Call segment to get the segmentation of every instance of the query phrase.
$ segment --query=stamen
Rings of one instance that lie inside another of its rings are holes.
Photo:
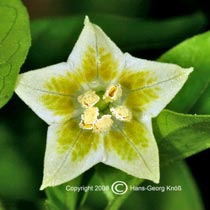
[[[115,108],[111,108],[110,110],[115,118],[121,121],[124,121],[129,122],[132,118],[132,114],[131,112],[127,107],[123,106],[119,106]]]
[[[78,98],[79,103],[81,103],[84,108],[93,107],[100,99],[100,98],[95,92],[95,91],[90,90],[88,91],[82,95],[81,94]]]
[[[89,107],[91,108],[87,108],[81,116],[81,120],[80,124],[79,124],[81,128],[88,129],[92,129],[94,124],[97,120],[98,114],[99,116],[99,111],[97,107]]]
[[[105,93],[103,97],[104,100],[108,102],[113,102],[113,101],[118,99],[120,98],[122,94],[122,90],[120,85],[119,84],[117,85],[113,85],[108,88]]]
[[[113,123],[113,120],[111,119],[111,115],[104,115],[99,119],[98,119],[94,125],[93,130],[95,132],[105,132],[109,130]]]

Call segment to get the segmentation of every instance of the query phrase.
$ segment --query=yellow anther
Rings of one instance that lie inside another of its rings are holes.
[[[84,108],[93,107],[100,99],[100,98],[95,92],[95,91],[90,90],[88,91],[82,95],[81,94],[78,98],[79,103],[81,103]]]
[[[97,120],[98,114],[99,116],[99,111],[97,107],[89,107],[91,108],[87,108],[84,112],[81,117],[80,127],[86,129],[92,129],[94,124]]]
[[[125,121],[129,122],[132,118],[132,114],[131,112],[127,107],[123,106],[119,106],[115,108],[111,108],[110,110],[114,117],[119,120],[121,121]]]
[[[118,99],[120,98],[122,94],[122,90],[120,85],[119,84],[117,85],[111,85],[106,91],[103,97],[104,100],[108,102],[113,102],[113,101]]]
[[[113,123],[113,120],[111,119],[111,115],[104,115],[99,119],[98,119],[94,125],[93,130],[95,132],[105,132],[109,130]]]

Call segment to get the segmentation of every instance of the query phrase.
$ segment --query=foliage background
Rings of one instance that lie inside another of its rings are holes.
[[[108,30],[108,34],[124,51],[128,51],[135,56],[148,59],[157,59],[163,53],[185,39],[208,30],[210,25],[210,9],[206,0],[179,0],[175,1],[157,0],[79,0],[23,0],[28,10],[32,22],[38,19],[42,19],[48,17],[73,16],[80,17],[75,19],[76,24],[81,22],[86,14],[91,15],[99,22],[103,23],[105,28]],[[0,110],[0,131],[1,135],[0,148],[0,163],[1,167],[0,176],[0,210],[1,208],[1,199],[8,204],[6,208],[14,210],[23,209],[40,209],[42,205],[42,200],[45,196],[43,192],[38,192],[42,177],[44,151],[47,126],[39,119],[14,95],[11,101]],[[198,185],[201,192],[201,196],[205,204],[206,208],[210,207],[208,200],[208,195],[210,184],[210,173],[207,169],[210,158],[210,151],[206,150],[189,158],[186,160]],[[41,49],[33,48],[37,42],[45,42],[37,36],[32,42],[32,48],[26,61],[22,68],[22,72],[30,69],[41,67],[44,65],[52,64],[51,60],[47,60],[47,54],[52,52],[44,52],[45,58],[40,57]],[[132,31],[125,31],[120,38],[114,30],[114,25],[101,19],[97,19],[96,14],[110,14],[132,19],[129,29],[133,27]],[[81,24],[74,28],[75,32],[69,46],[65,46],[66,51],[62,52],[55,52],[56,57],[53,62],[65,61],[69,52],[82,26]],[[143,21],[144,28],[134,28],[138,23],[138,21]],[[129,36],[130,33],[138,35],[131,40]],[[202,113],[196,114],[210,114],[210,109]],[[179,21],[183,16],[192,17]],[[58,33],[62,33],[59,29],[59,25],[54,24],[58,29]],[[190,110],[190,114],[194,114],[194,110]],[[31,26],[36,27],[37,23]],[[56,40],[54,40],[55,45],[56,50]],[[164,20],[167,24],[163,25]],[[32,57],[37,60],[31,60]],[[134,17],[136,21],[132,21]]]

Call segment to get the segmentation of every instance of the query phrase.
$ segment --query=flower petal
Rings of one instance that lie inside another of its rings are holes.
[[[71,68],[69,64],[65,63],[59,63],[61,64],[54,65],[40,69],[32,71],[27,72],[19,75],[15,91],[20,98],[41,118],[49,124],[54,122],[58,122],[69,119],[73,114],[75,102],[73,98],[74,92],[80,88],[78,79],[76,78],[76,74],[70,71]]]
[[[140,112],[148,116],[153,117],[157,116],[160,112],[171,100],[177,93],[181,88],[187,80],[188,76],[192,71],[192,68],[184,69],[177,65],[157,62],[141,59],[135,58],[128,54],[126,54],[126,67],[119,78],[119,82],[124,89],[127,89],[128,93],[128,96],[126,100],[126,105],[134,111]]]
[[[109,135],[105,136],[104,143],[105,147],[106,157],[103,162],[108,165],[112,166],[139,178],[151,180],[155,182],[159,182],[159,162],[158,149],[154,137],[152,133],[152,126],[150,120],[143,119],[145,120],[141,123],[135,120],[124,124],[124,127],[110,130]]]
[[[61,184],[75,178],[88,169],[102,160],[102,147],[101,140],[99,135],[90,131],[86,131],[79,128],[78,122],[75,118],[62,124],[55,124],[50,126],[48,130],[47,143],[44,165],[44,176],[42,185],[41,190],[49,186],[53,186]]]
[[[85,25],[76,44],[75,45],[72,52],[69,57],[67,62],[72,63],[74,67],[74,69],[80,72],[81,78],[84,82],[88,81],[89,82],[93,81],[97,79],[101,79],[107,82],[114,79],[117,75],[119,70],[123,69],[124,63],[124,55],[120,50],[110,39],[98,26],[93,24],[89,20],[87,16],[85,20]]]

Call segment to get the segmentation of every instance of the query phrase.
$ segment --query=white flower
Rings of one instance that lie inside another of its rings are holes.
[[[73,179],[99,162],[112,166],[139,178],[151,180],[155,182],[159,182],[159,157],[157,145],[152,130],[151,118],[156,117],[182,87],[192,70],[192,68],[184,69],[176,65],[156,62],[136,58],[126,53],[124,55],[120,50],[105,34],[98,26],[91,23],[86,16],[84,28],[71,54],[66,62],[61,63],[40,69],[21,74],[17,83],[16,92],[23,101],[30,106],[33,111],[41,118],[50,125],[48,129],[47,141],[44,165],[44,176],[41,190],[48,186],[55,186]]]

